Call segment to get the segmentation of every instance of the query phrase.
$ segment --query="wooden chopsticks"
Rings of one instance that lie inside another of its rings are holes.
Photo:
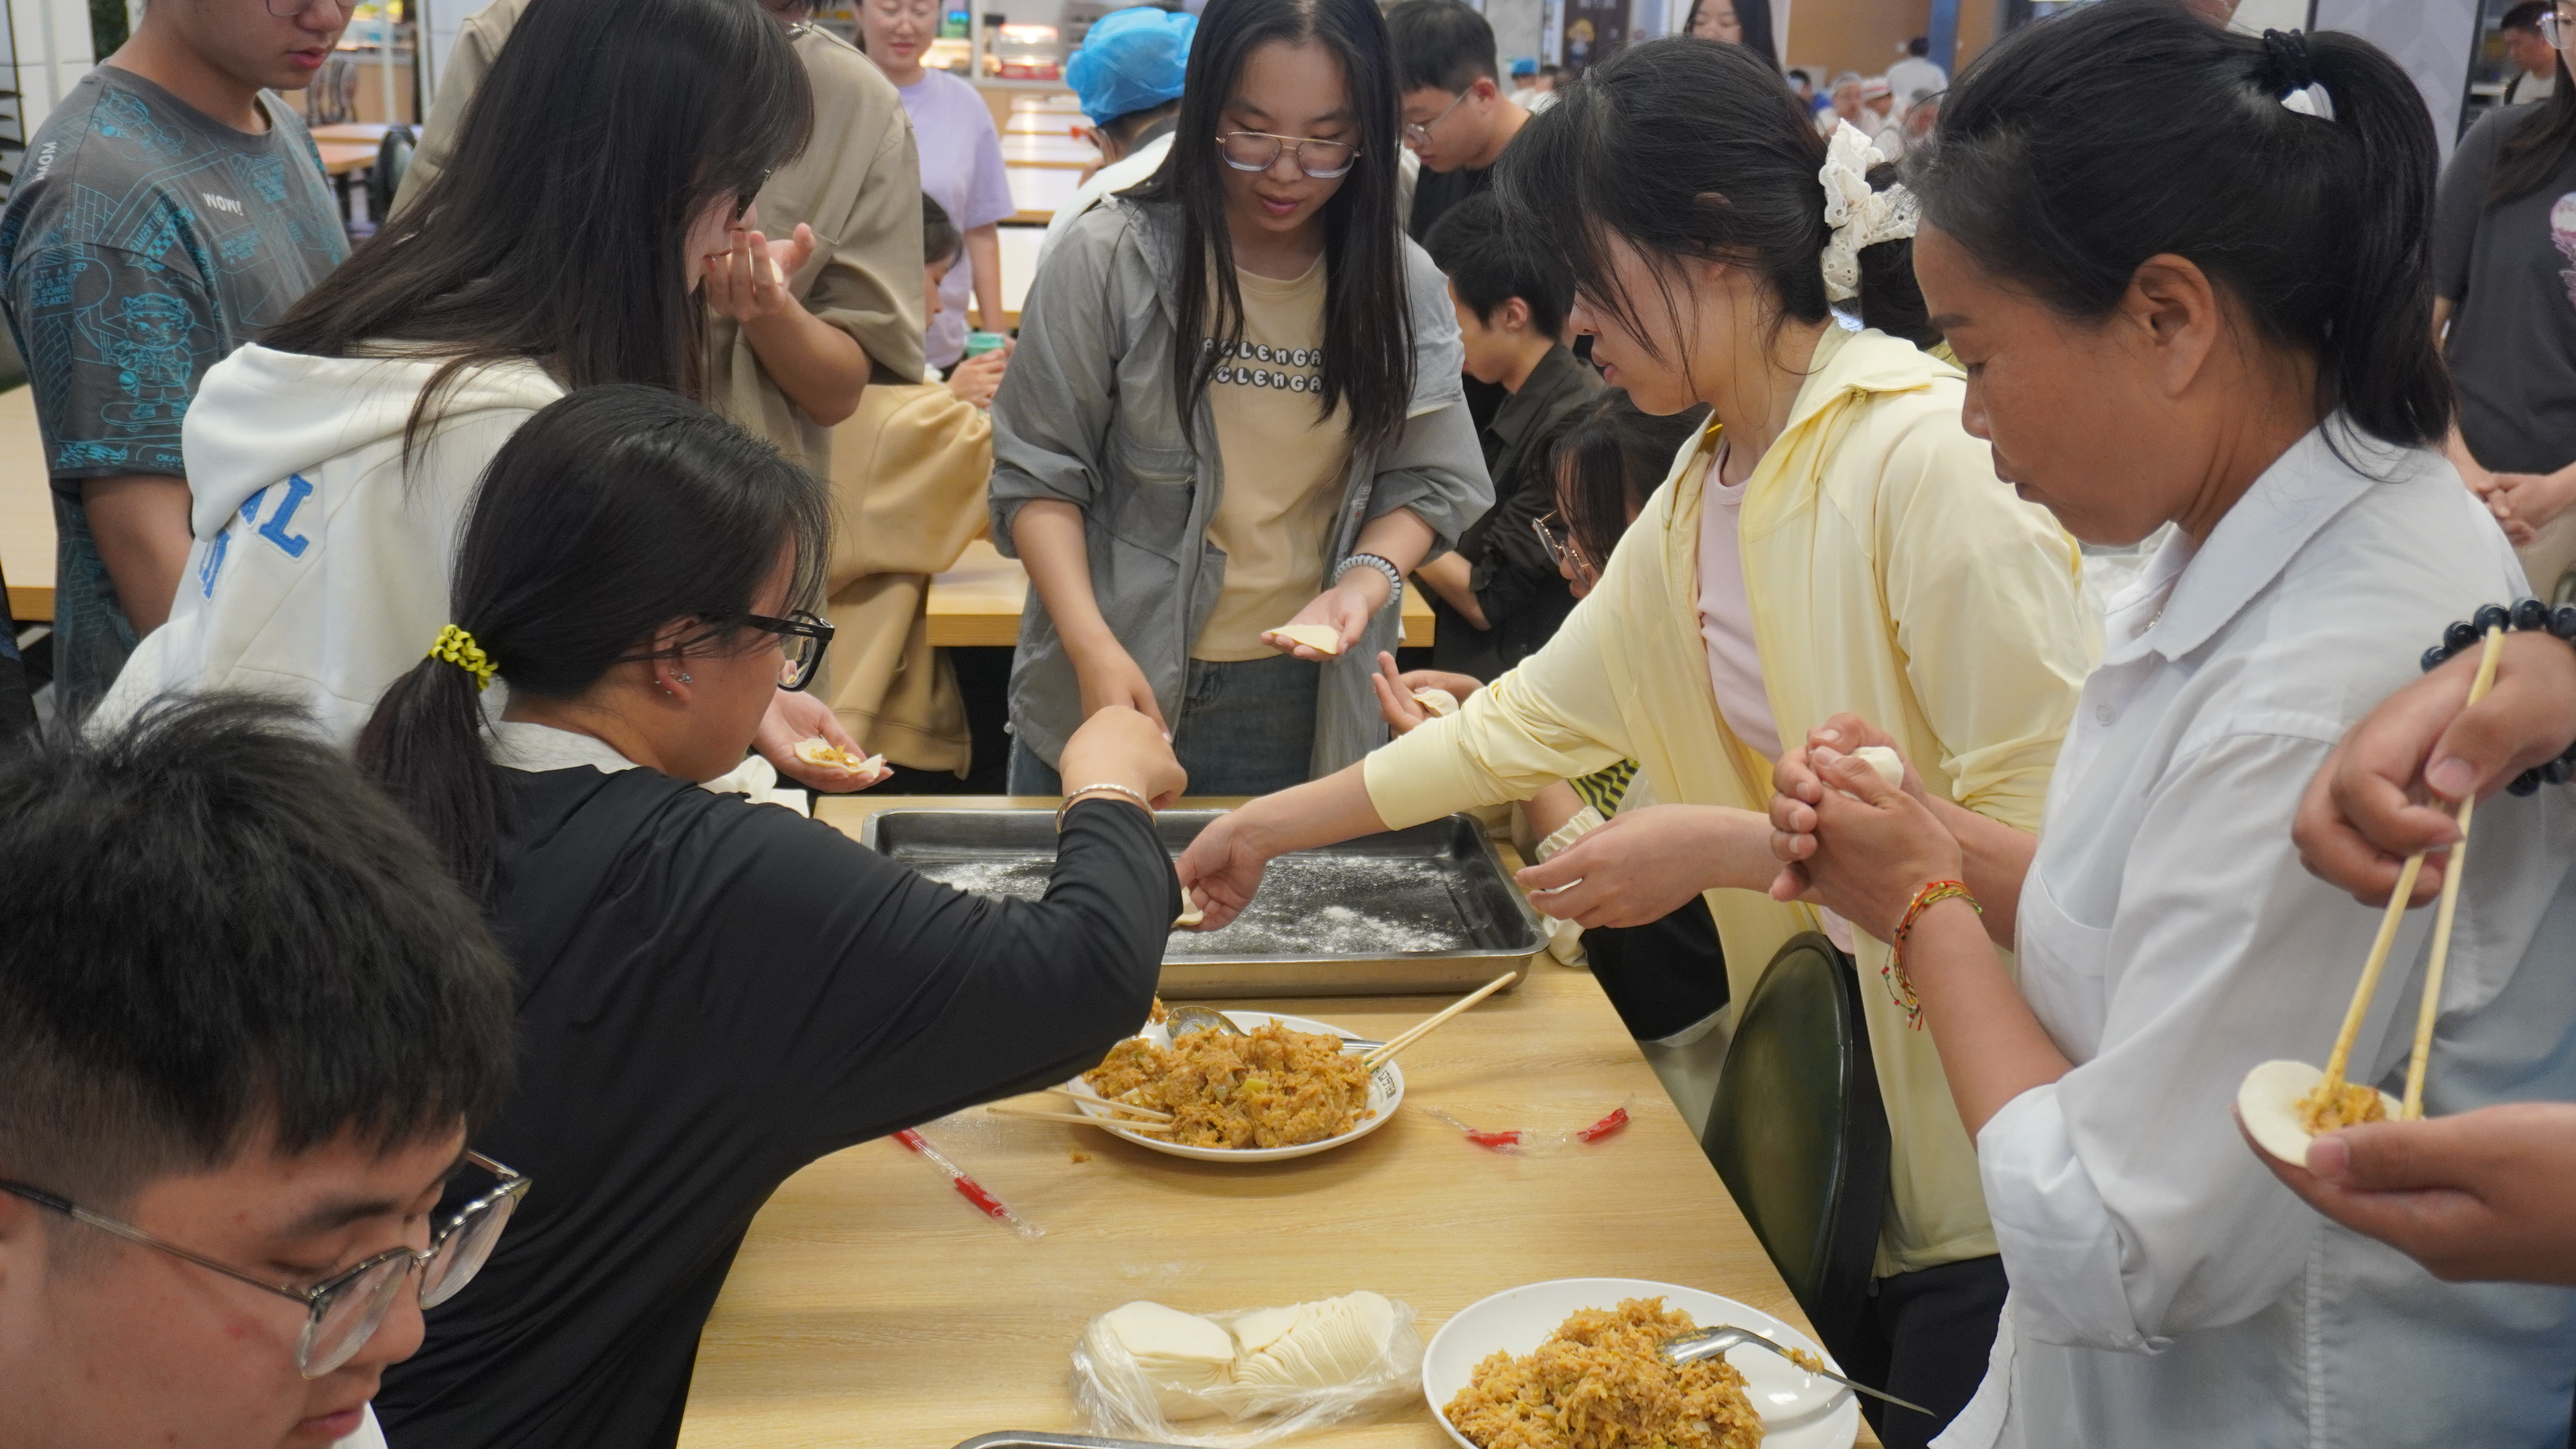
[[[1043,1090],[1050,1094],[1070,1099],[1076,1102],[1104,1107],[1114,1112],[1130,1114],[1153,1121],[1170,1122],[1174,1120],[1173,1115],[1163,1109],[1111,1099],[1094,1094],[1079,1093],[1063,1087],[1052,1087]]]
[[[2422,1117],[2422,1093],[2464,868],[2475,796],[2462,799],[2455,816],[2460,838],[2449,851],[2437,909],[2429,960],[2410,1059],[2400,1120],[2416,1120]],[[2324,1087],[2328,1094],[2344,1086],[2350,1053],[2428,854],[2419,850],[2404,863],[2324,1073]],[[2479,703],[2493,685],[2504,637],[2502,628],[2489,628],[2468,700],[2470,706]]]
[[[1104,1116],[1075,1112],[1047,1112],[1024,1110],[1009,1110],[999,1106],[986,1109],[990,1115],[1017,1119],[1056,1122],[1145,1133],[1160,1133],[1174,1130],[1173,1123]]]
[[[1507,972],[1445,1009],[1370,1051],[1363,1059],[1363,1067],[1372,1071],[1435,1029],[1511,983],[1517,978],[1517,973]]]

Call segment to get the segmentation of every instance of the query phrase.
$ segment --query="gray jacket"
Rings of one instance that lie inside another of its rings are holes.
[[[1147,676],[1167,721],[1179,713],[1190,647],[1219,599],[1227,557],[1207,539],[1224,487],[1212,411],[1202,399],[1194,428],[1203,452],[1185,442],[1169,383],[1181,223],[1175,207],[1111,197],[1076,221],[1034,286],[1022,313],[1019,346],[992,405],[994,464],[990,495],[993,541],[1012,555],[1012,525],[1021,504],[1032,499],[1061,499],[1083,508],[1093,588],[1107,624]],[[1409,508],[1448,546],[1492,504],[1492,490],[1460,383],[1462,349],[1444,278],[1418,246],[1407,240],[1403,250],[1416,345],[1416,380],[1405,429],[1392,445],[1375,453],[1354,449],[1324,570],[1349,553],[1367,519]],[[1388,737],[1369,682],[1377,651],[1398,646],[1401,610],[1390,605],[1373,619],[1361,644],[1324,664],[1310,773],[1317,778],[1356,761]],[[1010,688],[1010,714],[1016,735],[1052,764],[1081,718],[1079,680],[1034,587],[1025,607]]]

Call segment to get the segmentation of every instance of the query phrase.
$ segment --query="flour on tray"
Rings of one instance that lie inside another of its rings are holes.
[[[1253,956],[1276,958],[1361,957],[1467,949],[1472,943],[1444,872],[1433,861],[1369,856],[1292,855],[1273,861],[1250,909],[1219,932],[1174,932],[1166,949],[1170,957]],[[1050,879],[1054,859],[1040,856],[944,858],[926,851],[905,861],[925,876],[974,893],[1028,899],[1042,898]]]

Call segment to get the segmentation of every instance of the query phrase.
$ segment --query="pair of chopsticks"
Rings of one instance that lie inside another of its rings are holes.
[[[1514,981],[1519,973],[1507,972],[1443,1010],[1370,1051],[1363,1059],[1363,1068],[1372,1071],[1434,1030]]]
[[[2438,1013],[2475,799],[2474,794],[2460,800],[2455,817],[2460,837],[2450,850],[2437,907],[2430,955],[2409,1064],[2400,1120],[2420,1120],[2430,1045]],[[2406,860],[2385,912],[2348,1011],[2324,1071],[2326,1091],[2339,1090],[2345,1083],[2350,1054],[2428,854],[2421,850]],[[2473,707],[2488,693],[2497,671],[2504,634],[2502,628],[2489,628],[2467,701]]]
[[[1008,1109],[996,1105],[987,1109],[991,1115],[1030,1120],[1062,1122],[1146,1133],[1173,1131],[1174,1117],[1163,1110],[1075,1092],[1064,1088],[1046,1088],[1045,1092],[1081,1103],[1107,1108],[1112,1114],[1131,1114],[1106,1116],[1085,1112],[1049,1112]]]

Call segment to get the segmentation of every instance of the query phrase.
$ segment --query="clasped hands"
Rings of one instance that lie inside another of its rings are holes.
[[[1911,760],[1906,760],[1900,785],[1888,785],[1873,766],[1853,752],[1866,745],[1895,749],[1897,742],[1854,714],[1837,714],[1811,732],[1803,746],[1785,750],[1774,768],[1768,848],[1779,865],[1768,891],[1776,901],[1804,901],[1831,910],[1881,940],[1890,940],[1919,890],[1930,882],[1963,878],[1964,849],[1932,808],[1932,799]]]

